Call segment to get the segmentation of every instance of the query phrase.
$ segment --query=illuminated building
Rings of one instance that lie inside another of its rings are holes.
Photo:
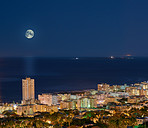
[[[117,92],[118,91],[122,88],[121,87],[120,85],[113,85],[113,91]]]
[[[111,97],[106,97],[105,100],[105,104],[107,104],[109,102],[116,102],[116,97],[110,96]]]
[[[106,84],[102,83],[104,84],[98,84],[98,91],[104,91],[109,92],[110,88],[110,85],[105,83]]]
[[[77,100],[82,97],[81,94],[71,94],[70,96],[70,100]]]
[[[137,91],[137,87],[126,87],[126,92],[129,93],[129,96],[135,95],[139,95],[139,91]]]
[[[130,103],[138,103],[144,100],[146,100],[145,96],[132,96],[128,97],[128,98],[127,102]]]
[[[77,101],[76,100],[72,100],[71,102],[72,106],[71,104],[72,108],[70,109],[77,109]]]
[[[133,95],[137,96],[141,96],[144,95],[144,91],[142,86],[134,86],[130,87],[126,87],[126,92],[129,93],[129,96],[135,96]]]
[[[90,91],[91,95],[94,95],[98,93],[98,91],[94,89],[91,89]]]
[[[0,106],[0,111],[1,115],[4,111],[10,111],[14,110],[14,107],[13,106],[3,105],[4,106]]]
[[[36,113],[34,112],[49,112],[53,111],[57,112],[58,110],[57,106],[50,106],[43,104],[28,104],[24,105],[19,105],[17,109],[17,113],[18,115],[22,115],[22,113],[26,115],[32,115]]]
[[[132,97],[129,97],[127,101],[129,103],[137,103],[138,102],[136,98]]]
[[[71,109],[72,107],[71,101],[61,101],[60,104],[60,109]]]
[[[61,101],[60,104],[60,109],[77,109],[77,100],[71,100],[67,101]]]
[[[38,95],[38,99],[40,100],[40,103],[49,105],[49,106],[58,104],[58,98],[57,97],[59,96],[51,94],[49,93],[50,94],[46,94]]]
[[[34,103],[35,99],[35,94],[34,83],[34,79],[28,78],[24,79],[22,79],[22,103],[25,104],[30,104]]]
[[[70,98],[71,94],[70,94],[64,93],[66,94],[57,94],[58,96],[58,101],[70,100]]]
[[[148,82],[147,84],[143,84],[143,89],[148,89]]]
[[[102,93],[100,94],[96,94],[95,97],[97,104],[97,105],[102,104],[104,104],[105,99],[107,96],[107,94]]]
[[[148,118],[144,117],[137,117],[136,119],[137,125],[143,124],[148,121]]]
[[[77,105],[78,109],[85,108],[95,108],[97,106],[96,101],[96,99],[91,97],[83,97],[79,99]]]
[[[148,89],[144,89],[143,92],[145,96],[148,96]]]

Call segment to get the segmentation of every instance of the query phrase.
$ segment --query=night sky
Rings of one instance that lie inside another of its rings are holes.
[[[128,54],[135,56],[148,56],[148,0],[81,0],[25,0],[4,0],[0,2],[0,57],[7,56],[33,56],[56,57],[81,57],[79,56],[87,57],[116,56],[122,56]],[[32,29],[36,35],[32,39],[28,39],[24,36],[27,29]]]

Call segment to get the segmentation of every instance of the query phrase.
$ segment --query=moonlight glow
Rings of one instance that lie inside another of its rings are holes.
[[[30,29],[26,31],[25,36],[29,39],[30,39],[34,37],[34,33],[32,29],[31,31]]]

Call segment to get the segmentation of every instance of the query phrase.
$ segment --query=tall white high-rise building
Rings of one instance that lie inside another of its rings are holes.
[[[22,79],[22,103],[25,104],[33,104],[35,100],[35,90],[34,83],[34,79],[28,78],[24,79]]]

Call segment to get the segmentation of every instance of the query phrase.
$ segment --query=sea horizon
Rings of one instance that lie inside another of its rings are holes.
[[[16,57],[14,58],[10,57],[6,57],[0,58],[0,89],[2,102],[10,102],[15,101],[20,102],[22,98],[22,85],[21,80],[27,77],[31,77],[31,78],[35,79],[35,89],[36,99],[38,94],[54,92],[67,91],[77,90],[90,89],[97,89],[97,83],[106,83],[111,85],[115,85],[132,84],[139,82],[146,81],[148,80],[148,57],[129,57],[121,58],[116,58],[116,57],[112,59],[108,57],[76,57],[61,57],[51,57],[53,58],[47,57]]]

